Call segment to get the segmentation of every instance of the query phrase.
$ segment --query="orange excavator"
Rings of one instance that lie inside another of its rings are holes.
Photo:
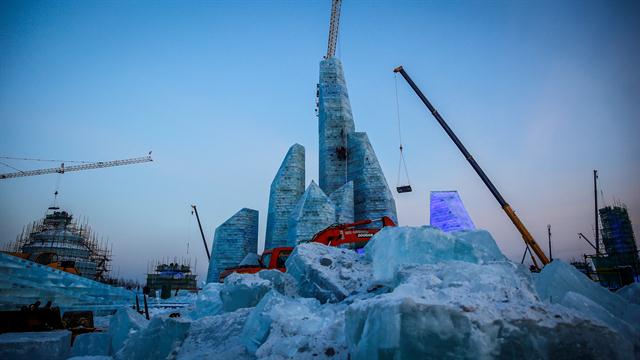
[[[357,251],[363,248],[373,235],[380,231],[382,227],[392,226],[396,226],[395,222],[390,218],[385,216],[381,218],[373,220],[364,220],[352,223],[342,224],[334,224],[315,234],[310,242],[320,243],[328,246],[341,247],[346,247]],[[250,274],[256,273],[262,270],[278,270],[282,272],[286,271],[285,263],[288,257],[293,252],[294,247],[276,247],[276,248],[265,250],[261,256],[258,265],[249,265],[227,268],[220,274],[219,281],[223,282],[226,277],[233,273]],[[380,222],[382,226],[378,228],[362,228],[362,226],[368,225],[376,222]]]
[[[76,275],[80,275],[79,270],[75,266],[75,261],[69,261],[71,260],[64,261],[60,261],[56,253],[50,252],[34,253],[12,252],[8,252],[7,254],[21,258],[27,260],[32,261],[39,264],[48,266],[52,268],[70,273]]]

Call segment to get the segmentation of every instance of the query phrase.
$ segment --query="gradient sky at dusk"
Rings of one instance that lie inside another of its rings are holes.
[[[206,257],[189,204],[197,203],[209,242],[215,227],[244,206],[260,210],[260,243],[264,238],[270,184],[289,145],[298,142],[306,147],[307,184],[318,175],[317,119],[314,112],[318,65],[326,51],[330,0],[306,2],[99,1],[0,1],[0,156],[97,161],[135,157],[153,150],[154,163],[47,176],[29,177],[0,181],[0,242],[13,241],[24,225],[43,216],[59,180],[60,206],[88,219],[93,228],[113,245],[115,270],[120,276],[143,279],[149,260],[172,256],[198,259],[198,273],[206,274]],[[601,204],[626,203],[637,235],[640,222],[640,111],[640,3],[636,1],[344,1],[337,56],[343,61],[357,131],[367,131],[391,187],[396,185],[398,146],[393,68],[402,64],[451,126],[546,250],[546,224],[553,225],[554,256],[569,260],[591,250],[576,234],[593,235],[593,169],[600,170]],[[401,225],[427,224],[429,191],[458,189],[476,225],[492,232],[503,252],[518,262],[524,248],[521,239],[487,189],[402,79],[397,80],[405,150],[414,193],[395,195]],[[0,160],[22,170],[57,164]],[[13,171],[0,165],[0,172]]]

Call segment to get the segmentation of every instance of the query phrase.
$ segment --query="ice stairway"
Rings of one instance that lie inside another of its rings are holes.
[[[108,285],[46,266],[6,254],[0,252],[0,310],[15,310],[39,300],[43,305],[48,301],[52,301],[53,306],[60,306],[62,311],[69,310],[104,310],[108,311],[124,305],[129,305],[135,303],[135,294],[131,291],[121,288]]]

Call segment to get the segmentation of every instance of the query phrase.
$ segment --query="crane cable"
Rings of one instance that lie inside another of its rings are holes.
[[[395,92],[396,107],[396,111],[398,127],[399,148],[400,154],[400,158],[398,167],[397,180],[397,186],[399,187],[401,186],[400,182],[401,178],[402,168],[404,168],[404,172],[407,180],[407,185],[411,184],[405,158],[404,156],[403,149],[401,127],[401,123],[399,105],[398,89],[397,80],[397,74],[394,74]]]

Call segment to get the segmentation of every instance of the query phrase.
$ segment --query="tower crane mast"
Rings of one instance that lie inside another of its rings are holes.
[[[332,5],[328,43],[327,53],[325,59],[331,58],[335,56],[335,53],[338,35],[339,25],[340,12],[341,8],[341,0],[333,0]]]
[[[7,179],[21,177],[41,175],[56,173],[63,174],[67,172],[86,170],[109,167],[121,166],[149,162],[153,161],[150,155],[141,157],[119,160],[81,164],[80,165],[66,166],[62,162],[60,167],[40,169],[25,171],[21,171],[10,173],[0,174],[0,179]]]

